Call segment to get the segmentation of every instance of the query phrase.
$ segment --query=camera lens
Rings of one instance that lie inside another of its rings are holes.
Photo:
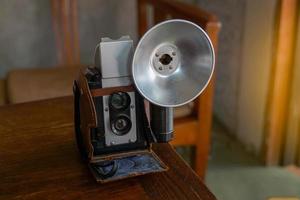
[[[122,116],[118,116],[115,120],[112,121],[112,125],[111,127],[113,132],[118,135],[124,135],[130,131],[132,125],[130,119],[128,117],[121,115]]]
[[[123,92],[116,92],[118,93],[114,93],[110,96],[109,101],[109,103],[111,107],[112,108],[116,110],[123,110],[127,108],[130,104],[130,97],[127,93]]]

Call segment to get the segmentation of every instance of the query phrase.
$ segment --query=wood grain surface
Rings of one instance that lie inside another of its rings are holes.
[[[215,198],[197,176],[175,152],[173,148],[168,144],[158,144],[154,145],[154,150],[160,157],[170,168],[167,172],[159,173],[137,177],[115,182],[104,184],[100,184],[95,181],[88,170],[87,166],[81,160],[75,144],[73,125],[73,101],[72,97],[64,97],[62,98],[0,107],[0,199],[118,199],[191,199],[214,200]]]

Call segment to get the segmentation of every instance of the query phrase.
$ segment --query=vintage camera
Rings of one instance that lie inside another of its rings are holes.
[[[155,26],[146,33],[140,41],[135,51],[133,49],[133,42],[128,36],[124,36],[117,40],[113,40],[109,38],[102,38],[95,51],[95,65],[81,69],[78,77],[74,82],[74,116],[77,145],[83,158],[87,161],[93,175],[100,182],[106,182],[149,173],[166,171],[168,168],[151,149],[151,143],[156,142],[169,142],[173,137],[173,108],[187,103],[197,97],[204,89],[212,76],[214,65],[214,52],[209,38],[201,28],[191,22],[183,20],[169,20]]]

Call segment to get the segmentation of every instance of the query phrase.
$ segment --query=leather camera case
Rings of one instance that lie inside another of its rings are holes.
[[[87,74],[91,67],[85,67],[80,70],[78,77],[74,82],[73,88],[74,98],[74,114],[75,132],[77,144],[80,153],[89,166],[96,180],[100,182],[107,182],[144,174],[164,171],[168,169],[166,166],[151,149],[151,144],[155,139],[149,126],[142,97],[136,92],[136,98],[140,98],[136,105],[138,108],[137,112],[139,120],[137,124],[140,128],[138,130],[142,138],[139,143],[133,144],[123,145],[122,148],[104,148],[99,150],[106,150],[100,153],[96,153],[92,140],[92,131],[99,131],[98,126],[99,128],[101,122],[98,117],[99,117],[101,113],[97,112],[97,98],[117,92],[135,92],[135,89],[133,85],[128,86],[105,88],[90,88],[87,77]],[[97,166],[108,161],[113,161],[116,163],[118,168],[114,175],[110,176],[103,176],[97,172]],[[135,167],[127,167],[133,165],[129,163],[133,163]]]

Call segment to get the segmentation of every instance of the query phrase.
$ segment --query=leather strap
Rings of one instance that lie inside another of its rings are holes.
[[[109,95],[113,93],[121,91],[124,92],[130,92],[134,91],[134,86],[132,85],[130,85],[128,86],[112,87],[108,88],[104,88],[92,89],[90,90],[91,92],[92,97],[96,97]]]
[[[79,76],[77,80],[77,82],[80,92],[80,117],[81,129],[83,142],[86,147],[88,151],[88,157],[93,160],[93,146],[92,146],[90,137],[91,133],[90,134],[91,128],[97,127],[97,118],[95,106],[90,91],[85,75],[85,69],[87,68],[82,68],[80,71]]]

